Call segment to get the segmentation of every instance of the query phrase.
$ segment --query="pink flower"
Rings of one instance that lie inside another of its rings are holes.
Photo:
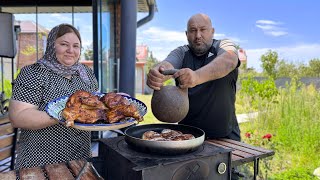
[[[272,138],[272,134],[269,133],[265,135],[261,138],[269,140]]]
[[[251,133],[250,132],[246,132],[245,135],[245,137],[250,138],[251,138]]]

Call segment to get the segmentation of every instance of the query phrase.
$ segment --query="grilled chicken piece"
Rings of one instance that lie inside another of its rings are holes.
[[[100,101],[99,102],[99,97],[91,94],[91,93],[85,91],[79,90],[70,96],[66,104],[66,108],[62,111],[62,116],[66,121],[66,126],[70,126],[74,125],[74,121],[84,123],[94,123],[99,120],[105,120],[105,111],[103,110],[107,109],[105,105]]]
[[[92,96],[90,93],[85,91],[80,90],[78,91],[77,91],[69,97],[67,103],[66,102],[66,107],[80,107],[81,105],[81,98],[89,97]]]
[[[143,120],[139,113],[139,112],[136,107],[132,104],[126,99],[122,96],[118,94],[114,93],[111,92],[106,94],[102,97],[100,99],[107,107],[109,109],[107,113],[106,114],[107,117],[106,118],[109,123],[112,123],[117,122],[121,119],[125,118],[126,117],[132,117],[139,121],[141,121]]]
[[[91,109],[73,108],[66,108],[62,111],[62,115],[66,121],[66,126],[68,127],[74,125],[74,121],[82,123],[90,124],[94,123],[99,120],[105,120],[105,113],[104,109]]]
[[[104,96],[100,98],[90,93],[85,91],[79,90],[70,96],[66,104],[66,108],[62,112],[62,116],[66,121],[66,126],[70,126],[74,125],[74,121],[84,123],[94,123],[99,120],[103,120],[108,123],[113,123],[118,122],[122,119],[128,117],[132,117],[138,120],[138,121],[142,121],[142,117],[140,116],[139,112],[134,104],[132,104],[126,99],[122,96],[118,94],[114,93],[108,93],[104,95]]]
[[[130,102],[122,96],[118,94],[111,92],[104,95],[104,96],[100,98],[100,102],[101,101],[110,109],[112,109],[119,106],[126,106],[130,105]]]
[[[79,107],[87,109],[106,109],[105,105],[100,101],[98,96],[92,95],[91,93],[81,90],[77,91],[75,93],[70,96],[66,104],[66,107],[75,107],[73,108]]]

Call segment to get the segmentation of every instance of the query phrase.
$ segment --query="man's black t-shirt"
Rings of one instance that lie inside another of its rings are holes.
[[[236,68],[225,77],[207,82],[188,89],[189,101],[189,111],[187,116],[179,123],[198,127],[205,131],[207,138],[220,138],[224,137],[240,141],[240,132],[235,113],[235,105],[236,83],[238,76],[238,68]],[[182,68],[189,68],[193,70],[196,70],[206,65],[210,62],[214,60],[217,55],[214,46],[203,56],[195,56],[190,49],[185,52]],[[240,66],[240,60],[237,65]]]

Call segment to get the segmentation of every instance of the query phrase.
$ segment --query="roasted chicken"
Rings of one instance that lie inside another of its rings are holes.
[[[142,121],[142,118],[139,113],[136,107],[132,104],[126,99],[122,96],[118,94],[114,93],[111,92],[104,95],[100,100],[106,105],[109,110],[107,112],[107,121],[110,123],[118,122],[119,120],[124,118],[125,117],[132,117],[139,121]]]
[[[118,122],[122,119],[128,117],[132,117],[139,121],[142,121],[142,118],[139,113],[135,105],[132,104],[126,99],[122,96],[115,93],[108,93],[100,98],[90,93],[85,91],[79,90],[70,96],[66,104],[65,108],[62,112],[62,116],[66,121],[66,126],[70,126],[74,125],[74,122],[86,123],[87,124],[91,123],[95,123],[100,120],[106,123],[113,123]]]

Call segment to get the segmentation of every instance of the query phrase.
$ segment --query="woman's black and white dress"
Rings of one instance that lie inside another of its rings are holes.
[[[49,127],[37,130],[31,130],[21,129],[17,150],[16,169],[39,166],[46,164],[50,164],[91,157],[91,134],[89,131],[85,131],[72,128],[68,128],[61,124],[57,124]],[[84,90],[90,92],[96,92],[98,88],[97,82],[92,71],[89,67],[83,65],[87,72],[90,82],[91,83],[86,83],[81,79],[79,75],[72,75],[71,80],[55,73],[41,64],[36,63],[22,68],[20,73],[14,83],[12,99],[36,105],[40,111],[45,111],[45,106],[52,100],[59,97],[72,94],[78,90]]]

